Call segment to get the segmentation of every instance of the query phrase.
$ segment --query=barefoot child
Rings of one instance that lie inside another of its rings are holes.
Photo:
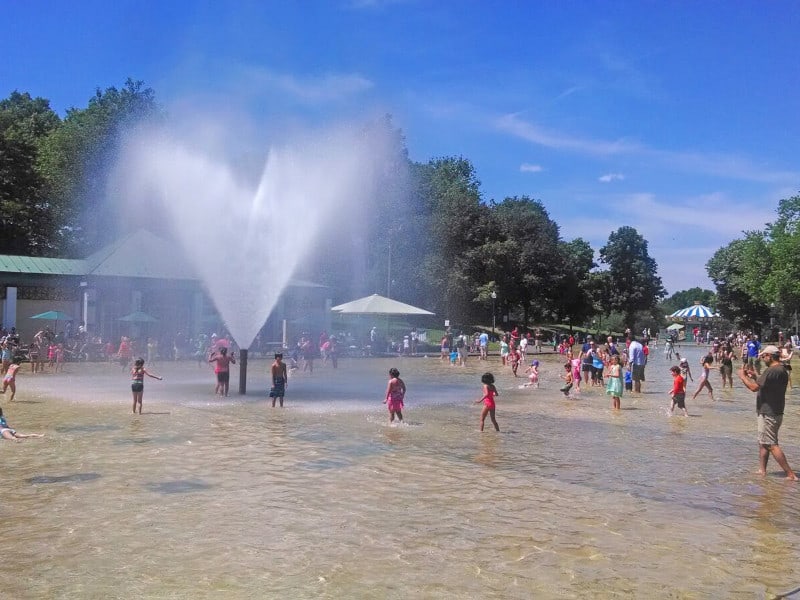
[[[630,362],[626,367],[624,375],[624,381],[625,391],[632,391],[633,387],[632,372]]]
[[[480,378],[483,385],[483,397],[475,401],[476,404],[483,402],[484,406],[481,413],[480,431],[484,431],[484,424],[487,414],[489,415],[496,431],[500,432],[499,426],[496,420],[495,413],[496,408],[495,397],[499,394],[494,384],[495,379],[492,374],[487,372]]]
[[[573,385],[573,381],[572,366],[569,362],[564,365],[565,373],[560,376],[565,382],[565,384],[560,390],[564,395],[568,397],[571,389]]]
[[[221,346],[218,350],[213,351],[208,361],[210,363],[215,363],[214,369],[217,381],[215,389],[215,395],[228,396],[230,376],[230,364],[236,364],[235,354],[227,355],[228,350],[225,346]]]
[[[708,390],[709,395],[712,401],[714,400],[713,389],[710,382],[709,377],[714,358],[712,353],[709,353],[700,360],[702,369],[699,386],[692,397],[693,401],[705,386]]]
[[[681,373],[681,369],[677,366],[672,366],[671,370],[673,377],[673,387],[670,393],[672,400],[670,411],[670,415],[673,414],[676,406],[683,410],[684,416],[689,416],[685,404],[685,381]]]
[[[399,421],[403,422],[402,409],[404,405],[403,401],[406,391],[405,383],[400,378],[400,372],[395,368],[391,368],[389,371],[390,378],[387,386],[386,395],[384,402],[387,406],[391,424],[394,420],[396,414]]]
[[[16,390],[16,383],[15,378],[18,370],[20,366],[18,363],[12,363],[9,365],[3,380],[2,394],[6,393],[6,389],[10,387],[12,393],[9,401],[14,401]]]
[[[1,407],[0,410],[0,438],[18,441],[27,438],[40,438],[45,436],[42,434],[23,434],[18,432],[12,428],[8,424],[4,416]]]
[[[529,383],[525,386],[533,386],[537,388],[539,387],[539,370],[538,372],[539,365],[539,361],[535,359],[527,370],[526,368],[526,373],[529,373]]]
[[[606,393],[612,397],[612,409],[619,410],[621,405],[621,401],[620,398],[623,392],[623,383],[619,355],[612,355],[610,361]]]
[[[135,415],[138,402],[139,414],[142,412],[142,406],[144,379],[145,375],[154,379],[163,380],[163,377],[151,374],[144,368],[144,359],[137,358],[130,372],[131,376],[131,387],[133,398],[133,412]]]
[[[276,400],[279,400],[280,407],[283,407],[284,401],[285,389],[288,383],[287,369],[286,365],[283,361],[283,356],[281,352],[274,355],[275,360],[271,367],[272,386],[269,395],[272,399],[272,407],[276,407]]]

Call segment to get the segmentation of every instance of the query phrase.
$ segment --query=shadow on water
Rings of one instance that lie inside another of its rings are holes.
[[[168,481],[147,483],[145,487],[153,492],[161,494],[179,494],[206,491],[212,488],[212,485],[202,481],[196,480],[174,480]]]
[[[153,442],[158,445],[165,445],[182,443],[188,440],[184,437],[173,435],[168,435],[164,436],[160,436],[139,438],[118,438],[113,440],[112,444],[115,446],[124,446],[142,444]]]
[[[90,433],[106,431],[112,431],[121,430],[121,425],[102,424],[98,425],[77,425],[59,426],[54,429],[60,433]]]
[[[76,473],[68,475],[54,476],[43,475],[33,477],[26,480],[29,484],[69,483],[76,483],[92,481],[100,478],[102,476],[98,473]]]

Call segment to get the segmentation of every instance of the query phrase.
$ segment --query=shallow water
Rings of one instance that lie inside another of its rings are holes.
[[[317,365],[313,375],[297,373],[290,379],[285,409],[271,409],[265,399],[267,362],[251,360],[247,396],[213,397],[213,373],[192,363],[155,365],[165,381],[146,380],[143,415],[132,416],[127,373],[111,365],[69,365],[67,374],[19,375],[17,403],[1,402],[9,421],[22,432],[44,431],[46,438],[1,443],[3,470],[0,588],[7,597],[42,598],[760,598],[800,586],[799,486],[785,481],[772,460],[767,478],[756,477],[754,396],[740,385],[722,393],[716,372],[711,375],[719,401],[686,399],[691,417],[665,416],[671,380],[663,353],[653,352],[643,395],[626,395],[616,415],[602,390],[589,388],[567,400],[558,391],[561,366],[555,356],[544,354],[540,389],[518,389],[521,382],[491,360],[500,391],[497,414],[502,432],[477,432],[479,376],[488,367],[473,359],[466,368],[451,367],[434,358],[344,360],[337,371]],[[388,367],[397,365],[409,388],[403,426],[389,426],[382,400]],[[781,440],[791,463],[800,467],[800,393],[791,392]],[[700,350],[683,349],[696,365]]]

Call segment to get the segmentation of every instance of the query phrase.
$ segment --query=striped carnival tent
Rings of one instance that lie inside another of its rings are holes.
[[[687,307],[676,311],[669,315],[669,318],[675,320],[695,320],[699,321],[708,320],[719,318],[719,315],[711,308],[696,302],[693,306]]]

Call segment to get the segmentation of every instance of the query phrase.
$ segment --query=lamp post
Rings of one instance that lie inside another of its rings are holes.
[[[495,304],[497,296],[496,290],[491,292],[492,304],[492,330],[493,336],[495,335],[496,317]]]

